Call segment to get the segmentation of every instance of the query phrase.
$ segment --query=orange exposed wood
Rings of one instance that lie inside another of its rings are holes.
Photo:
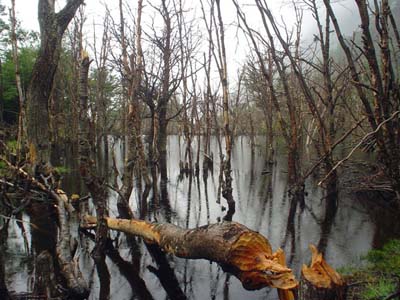
[[[300,286],[298,295],[300,300],[318,300],[322,299],[327,300],[342,300],[346,299],[346,284],[339,274],[330,266],[326,262],[315,246],[309,245],[312,253],[312,258],[310,266],[303,265],[301,275]]]
[[[294,294],[293,289],[278,289],[278,295],[280,300],[293,300],[295,299],[295,295]],[[286,266],[286,258],[284,253],[282,249],[280,247],[276,253],[277,258],[279,263],[284,266]]]
[[[246,232],[240,236],[238,240],[232,245],[230,252],[229,263],[235,266],[242,271],[239,277],[246,289],[253,290],[267,286],[284,289],[290,289],[296,287],[298,283],[293,275],[292,270],[286,267],[285,263],[281,264],[279,257],[283,252],[280,248],[276,253],[272,253],[271,247],[267,239],[261,235],[255,232]]]
[[[310,266],[303,265],[302,270],[302,276],[314,286],[319,288],[323,288],[327,289],[331,288],[335,286],[340,286],[344,285],[344,282],[340,275],[330,266],[326,262],[323,258],[321,253],[319,253],[317,249],[314,245],[310,245],[310,249],[312,253],[312,260]]]

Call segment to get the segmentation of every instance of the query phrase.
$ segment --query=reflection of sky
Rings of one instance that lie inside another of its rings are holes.
[[[307,183],[306,209],[301,215],[298,210],[294,218],[294,245],[290,233],[285,241],[289,203],[286,193],[286,164],[283,156],[276,156],[274,165],[266,165],[261,148],[257,147],[252,161],[247,138],[238,138],[234,146],[232,159],[233,169],[233,188],[236,210],[233,220],[241,223],[252,229],[260,232],[268,238],[274,250],[283,245],[289,261],[289,254],[294,246],[294,256],[291,265],[297,272],[302,263],[308,263],[310,256],[308,248],[309,243],[317,244],[321,234],[320,222],[324,219],[325,210],[322,192],[311,182]],[[200,182],[193,178],[189,195],[189,177],[178,182],[179,170],[179,160],[183,159],[184,146],[178,147],[178,136],[169,137],[168,148],[168,167],[169,181],[168,190],[172,211],[172,219],[175,224],[184,227],[194,227],[216,222],[227,213],[221,209],[226,206],[226,201],[221,197],[221,204],[216,204],[216,194],[218,186],[218,172],[219,160],[216,141],[214,138],[211,147],[214,154],[214,174],[209,174],[206,187],[200,170]],[[267,289],[252,292],[244,290],[240,282],[234,277],[224,273],[218,265],[204,260],[188,260],[171,257],[171,266],[174,270],[183,290],[189,299],[263,299],[277,299],[276,291]],[[326,260],[335,267],[348,264],[356,260],[359,255],[366,252],[371,246],[374,227],[362,208],[357,206],[356,202],[347,196],[341,196],[339,208],[328,237]],[[8,283],[12,290],[27,291],[27,265],[22,263],[24,255],[23,244],[18,228],[12,227],[10,233],[9,248],[13,255],[7,258],[7,271],[10,275]],[[147,265],[156,265],[143,246],[143,254],[141,262],[141,275],[155,299],[166,299],[166,294],[155,275],[148,271]],[[112,279],[111,283],[112,299],[131,299],[132,291],[129,285],[112,262],[108,260]],[[93,279],[91,299],[97,299],[99,284],[97,276],[93,271],[92,259],[86,254],[80,253],[80,261],[85,278]],[[116,215],[116,193],[110,193],[110,213]],[[122,235],[120,249],[122,257],[129,259],[129,253]],[[118,164],[122,166],[120,148],[116,143],[116,157]],[[131,205],[136,208],[135,196],[131,196]],[[263,170],[269,171],[264,175],[260,175]],[[264,145],[263,139],[257,144]],[[197,149],[195,141],[192,149]],[[159,213],[156,218],[162,219]]]

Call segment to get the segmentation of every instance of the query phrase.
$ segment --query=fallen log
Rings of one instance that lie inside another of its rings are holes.
[[[165,251],[178,257],[190,259],[206,259],[218,263],[227,271],[233,274],[241,281],[244,288],[248,290],[256,290],[268,286],[284,290],[295,289],[299,285],[291,269],[281,262],[283,251],[279,250],[273,253],[268,240],[260,234],[236,222],[225,222],[208,225],[193,229],[184,229],[172,224],[164,224],[150,223],[142,220],[105,218],[108,228],[143,237],[147,243],[156,244]],[[90,216],[84,216],[82,228],[94,228],[97,223],[97,218]]]

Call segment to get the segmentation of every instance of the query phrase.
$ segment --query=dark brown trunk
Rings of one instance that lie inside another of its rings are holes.
[[[15,15],[15,0],[11,0],[12,5],[10,10],[11,28],[11,37],[13,60],[15,68],[15,77],[19,100],[18,128],[17,147],[16,151],[18,162],[21,158],[21,154],[23,142],[26,136],[25,131],[26,131],[25,126],[25,98],[24,93],[22,87],[21,77],[19,64],[18,49],[16,30],[17,21]]]
[[[0,60],[0,124],[2,125],[4,121],[4,95],[3,97],[4,87],[3,70],[3,63],[1,59]]]
[[[38,11],[41,37],[41,42],[37,59],[32,70],[31,81],[28,89],[27,98],[27,130],[30,162],[35,167],[41,163],[50,164],[50,154],[51,150],[49,126],[49,101],[53,87],[53,83],[59,60],[61,43],[63,34],[78,8],[83,2],[83,0],[76,0],[68,1],[64,8],[55,14],[55,0],[40,0]]]
[[[0,253],[0,298],[5,300],[9,300],[9,295],[7,287],[5,281],[6,274],[5,273],[5,269],[3,256],[4,250],[2,249],[0,249],[1,250]],[[0,248],[2,248],[2,246],[0,246]]]
[[[88,106],[88,78],[89,66],[91,62],[85,52],[81,62],[80,83],[80,111],[79,142],[80,150],[79,148],[80,172],[82,177],[92,197],[96,210],[99,221],[96,232],[95,246],[92,252],[92,256],[94,260],[100,281],[100,292],[99,299],[109,299],[110,293],[110,275],[105,260],[105,252],[108,232],[107,227],[105,222],[105,218],[108,214],[106,207],[107,192],[103,183],[95,174],[95,167],[91,159],[91,150],[89,142],[89,132],[88,127],[89,123]]]
[[[167,125],[168,123],[166,119],[167,109],[166,105],[162,105],[159,109],[158,120],[158,137],[157,141],[158,155],[158,160],[161,180],[167,181],[168,179],[167,168]]]

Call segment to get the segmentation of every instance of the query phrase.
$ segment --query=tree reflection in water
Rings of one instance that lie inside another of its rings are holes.
[[[239,137],[234,146],[232,156],[233,196],[236,202],[236,211],[232,216],[233,221],[237,221],[262,234],[268,238],[274,250],[282,246],[288,257],[288,265],[298,272],[301,265],[310,259],[308,248],[309,243],[317,244],[320,250],[325,252],[327,261],[334,267],[348,264],[371,248],[375,230],[375,226],[366,212],[359,204],[342,190],[335,201],[326,201],[323,190],[317,188],[315,182],[307,181],[305,188],[307,193],[303,209],[299,202],[288,197],[288,193],[285,154],[276,151],[275,157],[265,157],[262,147],[257,147],[252,154],[247,137]],[[204,260],[186,260],[166,255],[156,247],[114,232],[110,232],[107,266],[111,275],[110,292],[112,299],[209,299],[277,299],[276,291],[266,288],[255,292],[246,291],[235,277],[223,272],[219,266]],[[228,206],[222,196],[221,203],[217,203],[219,163],[216,159],[212,169],[200,169],[200,175],[191,174],[180,176],[179,163],[183,156],[184,147],[178,143],[178,136],[170,136],[168,142],[168,180],[160,182],[155,196],[150,192],[148,206],[140,212],[141,205],[136,192],[132,193],[130,205],[135,215],[141,215],[146,219],[161,222],[171,222],[179,226],[190,228],[220,221],[226,216]],[[5,263],[6,281],[10,290],[25,291],[30,289],[28,272],[20,266],[26,264],[23,241],[14,224],[10,224],[12,228],[3,257]],[[88,238],[80,238],[80,265],[85,277],[89,279],[93,268],[93,261],[88,257],[93,244],[89,241],[89,249],[85,250],[84,246]],[[111,216],[118,216],[117,193],[110,189],[108,203]],[[122,148],[117,140],[113,148],[116,165],[121,175],[122,167]],[[90,299],[95,299],[99,293],[100,284],[97,276],[93,276]],[[78,183],[65,186],[69,194],[80,192]],[[218,157],[218,148],[216,140],[212,139],[210,147],[214,157]],[[131,252],[135,240],[137,250]],[[19,260],[20,264],[16,270],[15,261]],[[191,145],[197,150],[196,140]],[[36,233],[27,232],[30,236],[35,237]],[[112,159],[102,160],[111,164]],[[89,207],[89,214],[94,209]],[[259,146],[265,142],[260,140]],[[203,166],[202,159],[199,165]]]

